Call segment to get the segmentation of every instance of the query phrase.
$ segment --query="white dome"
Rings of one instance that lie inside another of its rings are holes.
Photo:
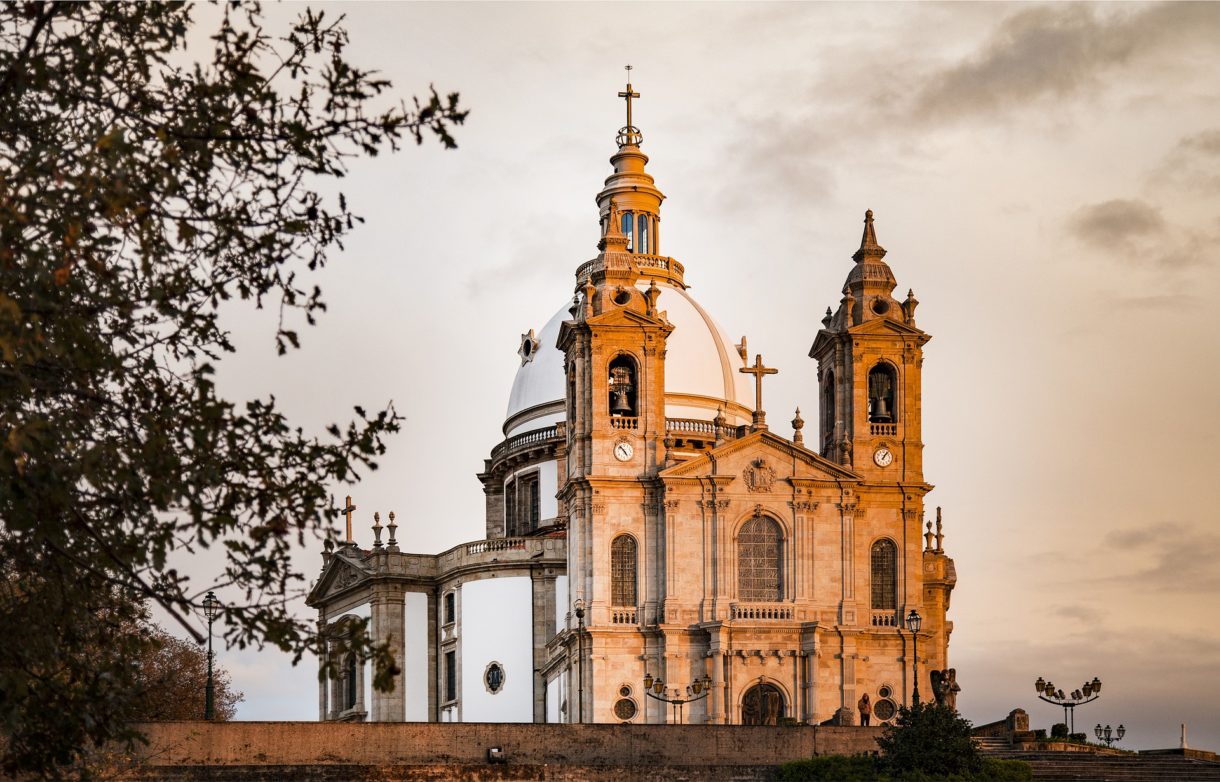
[[[666,381],[666,415],[673,418],[695,418],[712,420],[720,403],[727,401],[725,416],[730,424],[748,423],[749,419],[737,405],[752,410],[750,377],[738,371],[744,364],[732,341],[720,327],[686,291],[662,282],[656,308],[675,326],[667,342],[665,371]],[[506,415],[505,435],[551,425],[565,418],[563,402],[565,393],[564,355],[556,346],[561,323],[571,318],[567,303],[555,314],[537,335],[538,346],[533,359],[520,367],[513,384]],[[648,288],[643,281],[639,288]]]

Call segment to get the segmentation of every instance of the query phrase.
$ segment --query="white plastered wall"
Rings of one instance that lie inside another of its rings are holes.
[[[568,592],[568,576],[562,575],[555,578],[555,621],[553,635],[561,633],[565,628],[566,617],[571,603]]]
[[[461,629],[459,644],[462,678],[460,684],[462,722],[533,722],[532,585],[529,577],[508,577],[469,582],[462,586]],[[484,672],[491,661],[499,662],[505,671],[504,685],[496,694],[488,692],[484,683]]]
[[[423,593],[409,592],[404,594],[404,626],[403,682],[405,698],[405,720],[409,722],[428,722],[429,679],[428,672],[428,648],[431,641],[428,630],[427,613],[428,596]]]

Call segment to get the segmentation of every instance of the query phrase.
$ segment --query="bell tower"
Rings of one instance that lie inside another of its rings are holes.
[[[665,465],[665,344],[674,327],[658,309],[659,280],[684,289],[682,265],[658,254],[659,207],[664,197],[644,168],[649,158],[640,150],[643,134],[632,124],[632,99],[640,97],[629,84],[619,95],[627,101],[627,123],[617,134],[617,150],[611,158],[613,170],[596,198],[600,213],[599,255],[578,267],[571,319],[563,323],[556,345],[565,355],[566,389],[567,474],[561,480],[558,497],[568,516],[570,596],[583,601],[586,631],[596,640],[599,628],[613,624],[610,572],[604,565],[617,538],[630,538],[637,551],[652,551],[656,545],[659,497],[654,478]],[[645,576],[639,579],[642,605],[654,605],[658,599]]]
[[[885,259],[886,251],[877,241],[871,209],[865,215],[861,245],[853,256],[854,266],[849,272],[837,310],[828,309],[809,355],[818,362],[820,417],[818,449],[821,455],[853,469],[870,481],[922,484],[921,385],[922,349],[931,337],[916,327],[914,314],[918,303],[911,290],[901,303],[892,296],[897,282]]]

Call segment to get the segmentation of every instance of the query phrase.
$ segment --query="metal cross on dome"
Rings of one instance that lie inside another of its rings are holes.
[[[633,91],[630,81],[630,71],[634,68],[630,65],[626,65],[627,77],[626,90],[618,92],[618,97],[624,98],[626,102],[626,126],[619,131],[617,142],[620,147],[628,145],[639,145],[642,141],[642,132],[632,124],[632,107],[631,102],[633,98],[639,98],[641,94]]]

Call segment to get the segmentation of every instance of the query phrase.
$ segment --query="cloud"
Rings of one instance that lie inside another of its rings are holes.
[[[1204,3],[1164,3],[1134,10],[1081,4],[1068,4],[1028,8],[1005,18],[979,49],[963,60],[928,76],[912,102],[912,115],[920,120],[986,114],[1034,102],[1053,102],[1093,92],[1138,65],[1141,77],[1183,61],[1183,51],[1197,47],[1220,51],[1220,5]]]
[[[1115,577],[1126,583],[1138,583],[1142,589],[1184,592],[1203,592],[1220,589],[1220,571],[1213,565],[1220,557],[1220,533],[1172,523],[1162,523],[1131,530],[1116,530],[1104,537],[1102,556],[1108,556],[1106,550],[1134,555],[1150,563],[1140,571],[1127,572]]]
[[[1167,155],[1161,164],[1153,173],[1150,179],[1154,186],[1165,186],[1211,194],[1220,193],[1220,129],[1212,129],[1183,137]]]
[[[1195,265],[1209,260],[1214,239],[1192,228],[1170,224],[1162,215],[1160,208],[1141,199],[1113,199],[1079,208],[1067,221],[1066,227],[1069,234],[1083,244],[1135,265],[1150,265],[1168,269],[1179,269]]]

